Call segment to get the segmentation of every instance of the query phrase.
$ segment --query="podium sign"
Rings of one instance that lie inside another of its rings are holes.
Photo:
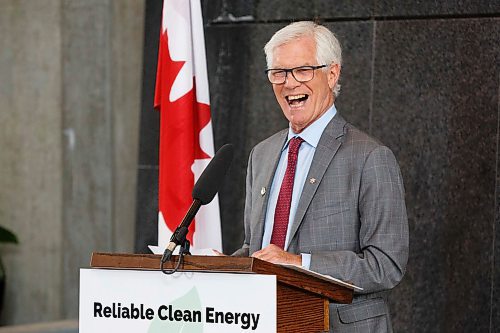
[[[166,275],[159,271],[115,270],[98,269],[80,269],[80,333],[118,332],[149,333],[167,332],[171,333],[184,332],[196,333],[253,332],[277,332],[276,298],[276,275],[261,275],[257,274],[180,272],[172,275]]]

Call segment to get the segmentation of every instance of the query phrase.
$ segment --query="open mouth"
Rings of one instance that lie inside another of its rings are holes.
[[[308,99],[309,95],[305,94],[300,94],[296,95],[290,95],[285,97],[285,98],[290,106],[293,107],[298,107],[303,106],[307,99]]]

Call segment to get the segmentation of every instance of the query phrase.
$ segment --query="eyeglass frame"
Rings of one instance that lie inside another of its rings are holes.
[[[322,65],[315,65],[317,66],[311,65],[298,66],[296,67],[287,69],[285,68],[273,68],[267,69],[264,71],[268,79],[271,84],[284,84],[286,81],[289,72],[292,76],[297,82],[303,83],[308,82],[314,79],[314,74],[315,70],[327,67],[327,63]],[[295,76],[293,72],[295,70],[302,68],[309,68],[313,70],[313,74],[311,78],[311,79],[304,81],[298,80]],[[286,72],[282,83],[274,83],[270,81],[269,74],[267,74],[271,71],[282,71]]]

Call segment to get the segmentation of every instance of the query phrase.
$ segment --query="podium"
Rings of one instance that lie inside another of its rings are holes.
[[[352,303],[353,289],[343,285],[290,268],[263,261],[255,258],[222,256],[185,256],[179,270],[181,272],[195,272],[238,273],[275,275],[277,283],[277,332],[284,333],[303,332],[329,332],[329,302],[344,303]],[[160,270],[160,262],[161,256],[157,255],[100,253],[92,253],[91,268],[120,269],[154,271]],[[170,261],[165,262],[164,268],[171,269],[177,264],[178,256],[173,256]]]

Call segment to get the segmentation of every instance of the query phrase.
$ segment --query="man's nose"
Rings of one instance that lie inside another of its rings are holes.
[[[286,88],[291,88],[299,86],[301,83],[295,79],[295,78],[292,73],[293,72],[287,72],[286,75],[284,84]]]

